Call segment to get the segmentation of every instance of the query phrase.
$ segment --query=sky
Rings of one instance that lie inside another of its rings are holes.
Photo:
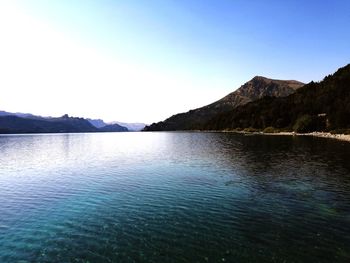
[[[142,122],[149,124],[166,119],[174,114],[187,111],[213,102],[233,91],[252,78],[257,75],[278,79],[296,79],[306,83],[312,80],[317,81],[350,62],[350,1],[332,0],[295,0],[291,1],[269,0],[211,0],[98,0],[50,0],[0,0],[0,110],[31,113],[44,116],[60,116],[67,113],[71,116],[101,118],[107,121]]]

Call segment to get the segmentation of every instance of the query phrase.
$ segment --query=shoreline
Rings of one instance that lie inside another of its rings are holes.
[[[233,132],[243,134],[253,134],[260,135],[279,136],[309,136],[323,138],[334,139],[343,141],[350,142],[350,135],[344,134],[332,134],[328,132],[316,132],[306,133],[286,132],[267,133],[261,132],[253,132],[235,131],[231,131]],[[225,132],[232,132],[230,131],[222,131]]]
[[[256,135],[279,136],[309,136],[323,138],[333,139],[348,142],[350,142],[350,134],[334,134],[327,132],[316,132],[306,133],[286,132],[282,132],[270,133],[259,131],[250,132],[246,131],[228,130],[184,130],[182,131],[179,130],[175,131],[167,131],[170,132],[198,132],[221,133],[234,133],[244,135]],[[73,134],[80,134],[103,133],[126,133],[124,132],[74,132],[70,133],[8,133],[0,134],[0,136],[4,136],[25,135],[50,135]],[[156,131],[138,131],[141,132],[158,132]],[[165,132],[163,131],[157,131],[160,132]]]
[[[291,132],[291,135],[302,136],[310,136],[322,138],[326,138],[339,140],[343,141],[350,142],[350,135],[342,134],[332,134],[328,132],[320,132],[304,133],[295,133]]]
[[[247,131],[227,130],[186,130],[182,131],[174,131],[177,132],[209,132],[230,133],[234,133],[244,135],[257,135],[278,136],[309,136],[323,138],[334,139],[347,142],[350,142],[350,134],[334,134],[327,132],[316,132],[306,133],[286,132],[282,132],[268,133],[260,131],[249,132]]]

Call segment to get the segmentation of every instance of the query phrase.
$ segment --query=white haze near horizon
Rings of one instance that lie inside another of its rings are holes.
[[[232,91],[232,83],[226,82],[191,79],[190,75],[172,74],[166,71],[133,62],[111,55],[105,54],[86,43],[82,43],[66,35],[53,27],[46,21],[42,21],[28,14],[9,1],[0,3],[0,32],[1,36],[0,47],[0,87],[1,91],[0,102],[0,110],[29,113],[46,116],[60,116],[66,113],[74,116],[94,118],[101,118],[107,121],[139,122],[150,123],[162,120],[173,114],[208,104]],[[221,86],[227,89],[209,89],[210,86]]]

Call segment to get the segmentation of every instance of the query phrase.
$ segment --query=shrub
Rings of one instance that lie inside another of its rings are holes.
[[[307,114],[298,118],[295,123],[293,127],[293,130],[296,132],[300,133],[304,133],[312,131],[313,129],[312,125],[313,121],[311,116]]]
[[[278,133],[279,131],[279,129],[277,129],[271,126],[267,127],[262,131],[265,133]]]
[[[330,133],[333,134],[342,134],[349,135],[350,133],[350,129],[334,129],[336,130],[331,130]]]
[[[247,132],[257,132],[260,130],[250,127],[248,128],[246,128],[242,131]]]

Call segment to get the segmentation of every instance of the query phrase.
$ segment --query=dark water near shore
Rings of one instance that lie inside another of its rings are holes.
[[[320,138],[277,136],[248,136],[220,133],[107,133],[101,134],[21,135],[0,136],[0,262],[226,262],[350,262],[350,143]]]

